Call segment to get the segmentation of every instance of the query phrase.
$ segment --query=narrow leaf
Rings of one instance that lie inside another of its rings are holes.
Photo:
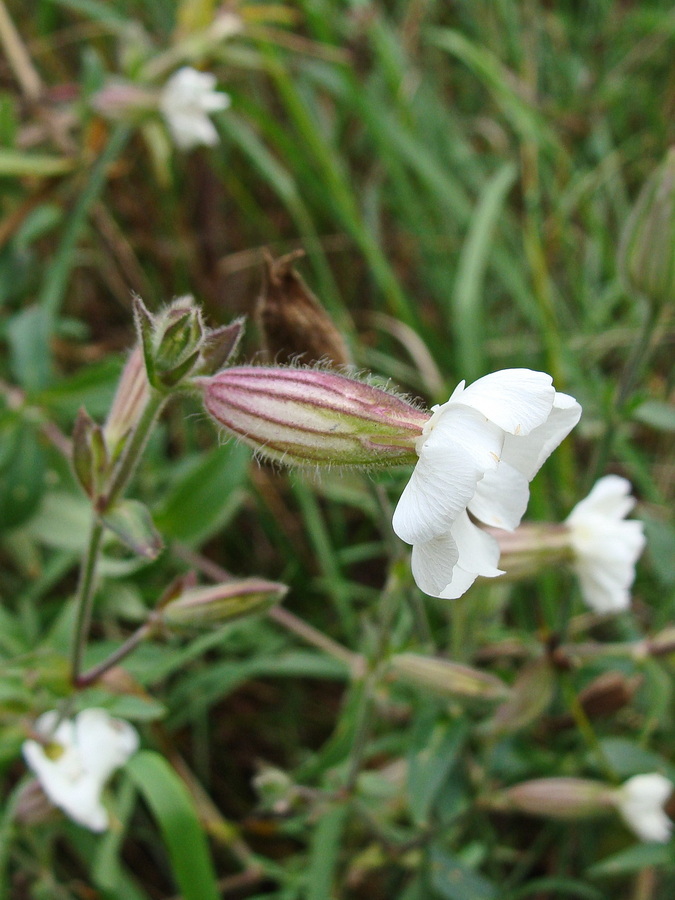
[[[146,506],[137,500],[125,499],[117,503],[102,516],[102,521],[122,542],[126,546],[139,555],[149,559],[156,559],[163,547],[163,541],[153,522],[149,511]]]
[[[163,757],[152,751],[141,751],[132,758],[125,769],[152,812],[160,828],[170,859],[176,882],[185,900],[218,900],[220,895],[217,887],[215,874],[206,839],[191,797],[185,785]]]

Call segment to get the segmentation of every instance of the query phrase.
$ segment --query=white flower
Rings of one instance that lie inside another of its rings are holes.
[[[633,776],[615,792],[614,799],[619,811],[626,823],[641,840],[665,843],[669,840],[673,823],[664,811],[663,807],[673,790],[673,785],[670,780],[657,773]]]
[[[472,523],[467,512],[487,525],[509,530],[517,527],[529,500],[529,483],[543,463],[579,420],[582,408],[572,397],[555,391],[550,375],[525,369],[507,369],[485,376],[466,388],[462,381],[447,403],[434,408],[434,414],[426,424],[416,447],[419,459],[392,517],[394,530],[401,539],[412,545],[412,573],[420,589],[435,597],[459,598],[479,575],[491,577],[502,574],[497,567],[500,551],[495,539]]]
[[[216,78],[213,74],[200,72],[190,67],[183,67],[174,73],[167,81],[161,93],[159,105],[176,145],[181,149],[188,150],[201,144],[212,146],[218,142],[218,132],[209,118],[209,114],[226,109],[230,104],[230,98],[226,93],[215,91]]]
[[[574,507],[566,522],[570,532],[570,541],[575,554],[574,568],[579,578],[584,601],[595,611],[601,613],[620,612],[630,606],[630,591],[635,575],[635,565],[645,546],[642,522],[624,520],[635,504],[635,499],[630,496],[631,485],[626,479],[611,474],[600,479],[587,497]]]
[[[22,749],[25,760],[37,777],[50,800],[76,822],[96,832],[104,831],[109,825],[108,813],[101,801],[101,795],[105,784],[113,772],[138,750],[139,739],[136,730],[126,722],[113,718],[104,709],[92,708],[81,711],[74,719],[62,719],[57,726],[58,716],[56,710],[45,713],[35,722],[35,730],[44,740],[44,744],[34,740],[25,741]]]

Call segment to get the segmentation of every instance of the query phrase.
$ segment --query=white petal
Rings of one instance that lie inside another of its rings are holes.
[[[410,544],[429,541],[444,534],[460,512],[464,510],[474,494],[478,482],[489,468],[496,468],[503,439],[503,432],[483,418],[480,413],[468,408],[457,407],[440,416],[426,438],[420,450],[420,458],[394,512],[393,527],[396,534]]]
[[[535,428],[546,421],[551,411],[555,394],[551,377],[545,373],[524,369],[506,369],[484,376],[473,383],[460,394],[453,395],[453,402],[465,404],[479,411],[487,418],[508,433],[515,435],[527,435]]]
[[[579,578],[584,601],[594,610],[605,613],[625,610],[630,604],[630,591],[635,575],[635,565],[645,546],[642,522],[632,520],[626,521],[622,518],[629,513],[635,501],[630,495],[631,484],[618,476],[607,476],[596,483],[590,494],[575,507],[565,523],[570,530],[570,542],[575,554],[574,568]]]
[[[495,577],[504,573],[496,567],[499,560],[499,545],[495,539],[470,521],[468,514],[464,513],[453,524],[451,533],[459,552],[458,560],[453,572],[453,578],[442,591],[441,597],[448,599],[455,599],[463,595],[479,575],[485,577]]]
[[[487,473],[477,486],[475,495],[468,507],[471,514],[487,525],[508,530],[513,530],[518,527],[529,502],[529,481],[523,474],[502,459],[496,469]]]
[[[567,519],[568,524],[573,525],[575,521],[582,520],[587,514],[596,514],[616,519],[624,519],[635,505],[635,499],[631,496],[632,484],[627,480],[617,475],[608,475],[598,480],[587,497],[576,505]]]
[[[451,534],[448,532],[427,542],[413,544],[411,563],[411,568],[414,579],[419,588],[430,596],[440,597],[447,585],[451,583],[453,576],[453,570],[458,557],[458,551]]]
[[[674,789],[672,783],[665,777],[656,773],[635,776],[627,781],[617,792],[619,810],[628,825],[643,841],[668,842],[673,824],[662,808]]]
[[[34,740],[25,741],[22,749],[25,760],[37,777],[50,800],[76,822],[94,831],[104,831],[108,825],[108,814],[101,801],[101,795],[105,782],[112,772],[126,761],[138,746],[138,736],[134,728],[127,723],[110,717],[106,711],[99,709],[83,710],[74,720],[62,720],[54,730],[59,715],[54,711],[46,713],[37,720],[34,728],[50,742],[46,747]]]
[[[88,772],[102,784],[106,782],[112,773],[126,762],[137,751],[139,744],[138,733],[128,722],[111,717],[104,709],[88,708],[79,713],[75,720],[77,745]]]
[[[43,746],[35,741],[26,741],[22,749],[25,760],[38,779],[45,793],[55,806],[61,809],[76,822],[95,831],[104,831],[108,824],[108,814],[100,801],[101,785],[84,768],[78,753],[73,747],[64,747],[62,755],[54,760],[48,757]]]
[[[525,476],[529,483],[545,461],[578,422],[581,415],[581,408],[577,401],[568,395],[556,392],[552,409],[546,421],[534,429],[525,437],[506,435],[502,452],[502,459]]]
[[[464,511],[452,525],[451,531],[428,542],[414,545],[412,555],[412,572],[418,586],[429,595],[453,600],[465,593],[479,575],[493,577],[503,573],[496,567],[499,559],[499,546],[492,537],[472,523]]]

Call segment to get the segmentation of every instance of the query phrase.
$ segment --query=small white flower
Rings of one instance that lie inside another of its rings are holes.
[[[31,739],[23,743],[22,749],[25,760],[36,776],[50,800],[76,822],[96,832],[104,831],[109,825],[108,813],[101,801],[101,795],[105,784],[113,772],[127,761],[138,749],[139,739],[136,730],[126,722],[113,718],[104,709],[92,708],[81,711],[74,719],[62,719],[57,726],[58,716],[56,710],[45,713],[35,722],[35,731],[44,738],[45,744]]]
[[[657,773],[633,776],[616,791],[614,797],[616,805],[625,822],[641,840],[665,843],[669,840],[673,824],[663,808],[673,789],[672,781]]]
[[[579,420],[582,409],[573,397],[555,391],[550,375],[525,369],[508,369],[485,376],[466,388],[463,381],[455,390],[448,402],[434,408],[434,414],[425,426],[416,448],[419,460],[394,512],[393,529],[401,539],[412,545],[412,572],[418,586],[429,595],[446,598],[460,597],[479,576],[498,576],[499,546],[494,538],[473,524],[467,513],[489,526],[510,530],[517,528],[529,500],[529,484],[539,468]]]
[[[189,67],[183,67],[175,72],[167,81],[160,95],[159,106],[177,146],[182,149],[187,150],[202,144],[209,146],[215,145],[219,138],[217,130],[209,118],[209,114],[226,109],[230,104],[230,97],[225,93],[214,90],[216,83],[216,78],[213,74],[201,72]]]
[[[624,519],[635,505],[635,499],[630,495],[631,485],[627,480],[613,474],[599,479],[587,497],[574,507],[566,522],[575,556],[574,568],[579,578],[583,598],[592,609],[600,613],[620,612],[630,606],[630,591],[635,575],[635,565],[645,546],[642,522]]]

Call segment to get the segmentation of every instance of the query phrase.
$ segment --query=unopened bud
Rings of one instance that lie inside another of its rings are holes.
[[[566,820],[571,820],[590,817],[605,813],[614,807],[613,788],[603,783],[585,779],[554,777],[537,779],[521,783],[496,794],[490,804],[499,809],[523,812],[528,814]]]
[[[320,362],[337,365],[346,365],[351,362],[345,341],[327,313],[293,266],[294,262],[304,255],[304,251],[298,250],[274,260],[269,253],[265,254],[265,285],[256,310],[262,334],[265,356],[269,363],[289,364],[299,360],[306,364]]]
[[[263,766],[252,780],[252,785],[259,797],[262,806],[277,815],[284,815],[289,812],[296,798],[296,788],[288,774],[279,768],[271,766]]]
[[[81,408],[78,413],[73,433],[72,450],[72,459],[74,472],[80,484],[89,497],[94,498],[98,496],[103,486],[110,462],[108,450],[103,431],[91,418],[85,409]]]
[[[138,423],[149,399],[149,387],[141,347],[136,345],[129,356],[122,372],[110,410],[103,430],[106,443],[113,460],[118,457],[126,438]]]
[[[360,381],[327,371],[286,367],[247,367],[231,367],[211,378],[196,379],[194,384],[202,389],[205,408],[215,421],[253,447],[261,456],[291,465],[387,466],[417,462],[415,443],[430,415],[392,393]]]
[[[618,266],[626,286],[658,306],[671,302],[675,296],[675,148],[671,148],[662,164],[652,174],[645,183],[629,216],[622,233],[618,254]]]
[[[154,317],[137,296],[134,303],[136,326],[143,352],[148,380],[152,386],[159,390],[174,388],[197,368],[202,344],[205,333],[200,311],[191,297],[179,298]]]
[[[543,714],[550,704],[555,688],[555,679],[553,670],[547,658],[539,658],[524,666],[513,685],[509,697],[496,710],[493,717],[479,727],[480,732],[490,736],[513,733],[529,725]]]
[[[669,655],[675,652],[675,626],[669,626],[651,638],[647,640],[645,651],[651,655],[656,656],[660,656]]]
[[[285,585],[256,578],[251,578],[217,584],[212,586],[188,589],[161,609],[160,618],[167,626],[189,627],[196,627],[222,623],[263,612],[282,600],[288,589]]]
[[[112,79],[91,97],[91,104],[96,112],[108,119],[131,122],[138,120],[154,110],[158,105],[159,92],[150,88],[143,87],[120,79]]]
[[[643,680],[642,675],[636,675],[630,678],[619,672],[609,671],[603,673],[588,684],[580,693],[578,697],[579,703],[585,714],[591,720],[606,717],[623,708],[631,702]],[[556,730],[574,726],[575,718],[570,714],[566,714],[550,719],[549,728]]]
[[[509,696],[510,691],[507,685],[494,675],[457,663],[442,659],[427,657],[412,653],[396,654],[390,661],[391,670],[396,678],[427,688],[442,696],[490,700],[504,699]]]

